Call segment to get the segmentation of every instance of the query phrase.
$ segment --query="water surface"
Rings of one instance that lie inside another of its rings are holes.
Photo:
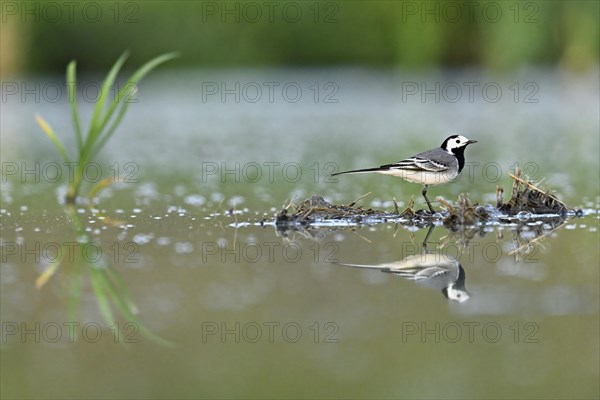
[[[68,170],[33,120],[39,112],[73,148],[67,102],[25,101],[14,97],[2,105],[1,307],[2,333],[2,395],[6,397],[172,397],[467,398],[598,397],[599,334],[598,213],[600,198],[597,73],[578,78],[554,71],[533,70],[502,77],[474,71],[417,74],[352,69],[328,70],[276,70],[186,71],[175,78],[158,74],[146,82],[119,131],[90,170],[88,189],[99,176],[122,179],[74,211],[81,230],[62,204]],[[389,163],[440,144],[447,135],[461,133],[480,142],[466,149],[467,165],[459,181],[429,190],[431,200],[440,195],[452,201],[463,191],[482,204],[494,204],[498,184],[510,192],[508,173],[518,166],[548,187],[570,207],[585,210],[585,216],[556,225],[551,221],[472,227],[452,233],[442,226],[433,228],[426,247],[443,261],[456,260],[463,270],[468,301],[448,301],[441,291],[389,273],[347,267],[340,264],[373,265],[396,262],[422,253],[427,229],[393,224],[303,231],[279,231],[269,223],[287,200],[298,201],[317,193],[344,205],[372,191],[360,204],[393,211],[393,197],[403,208],[413,194],[421,208],[420,187],[386,176],[344,176],[332,181],[330,172]],[[133,322],[113,307],[116,323],[106,323],[93,288],[89,270],[109,264],[122,278],[139,312]],[[85,245],[91,265],[80,270],[69,256],[44,287],[36,290],[36,279],[51,265],[59,245],[81,251]],[[75,320],[70,315],[72,282],[83,277]],[[478,89],[469,97],[466,88],[501,87],[499,99]],[[159,344],[141,330],[138,323],[173,345]],[[230,95],[208,94],[215,86],[233,89]],[[64,175],[59,183],[52,173],[57,164]],[[49,82],[54,78],[34,77],[29,82]],[[85,116],[91,114],[91,105],[82,102]],[[303,92],[299,99],[291,96],[298,87]],[[464,89],[457,101],[452,89]],[[277,87],[270,99],[268,85]],[[434,90],[422,97],[421,88]]]

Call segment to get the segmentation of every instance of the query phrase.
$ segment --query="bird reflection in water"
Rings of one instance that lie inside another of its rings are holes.
[[[471,297],[465,286],[465,272],[458,260],[449,255],[427,249],[426,242],[431,233],[433,226],[431,226],[423,243],[423,252],[420,254],[415,254],[398,261],[373,265],[363,264],[338,263],[338,265],[364,269],[377,270],[398,275],[408,280],[411,280],[424,287],[440,290],[446,299],[462,303],[466,301]]]

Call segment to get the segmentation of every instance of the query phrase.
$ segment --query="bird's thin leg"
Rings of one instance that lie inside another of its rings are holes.
[[[429,200],[426,195],[428,189],[428,185],[424,185],[423,187],[422,194],[424,197],[430,210],[433,215],[435,212]]]
[[[429,238],[435,227],[435,225],[431,224],[430,223],[428,231],[424,239],[423,240],[422,245],[423,251],[424,253],[428,253],[429,251],[427,247],[427,242]]]

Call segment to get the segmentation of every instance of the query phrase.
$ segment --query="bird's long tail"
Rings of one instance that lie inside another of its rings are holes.
[[[353,170],[335,173],[331,174],[331,176],[335,176],[344,174],[357,173],[362,173],[375,172],[384,171],[385,169],[386,168],[378,167],[374,167],[376,168],[372,168]]]
[[[374,270],[378,270],[382,272],[393,272],[392,269],[392,265],[388,264],[367,265],[363,264],[359,264],[339,263],[338,261],[337,265],[361,269]]]
[[[338,262],[334,264],[343,266],[356,268],[367,269],[380,269],[383,267],[380,265],[373,265],[357,264],[341,263]]]

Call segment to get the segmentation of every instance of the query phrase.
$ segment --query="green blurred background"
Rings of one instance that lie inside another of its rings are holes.
[[[599,44],[599,1],[482,1],[447,2],[433,1],[296,1],[225,2],[221,1],[144,1],[102,2],[2,1],[2,75],[63,72],[68,61],[75,57],[87,71],[105,71],[126,48],[132,51],[133,65],[137,65],[162,52],[177,50],[183,55],[174,65],[181,67],[208,66],[314,66],[349,65],[410,68],[475,66],[503,71],[529,65],[557,65],[566,69],[581,71],[597,65]]]

